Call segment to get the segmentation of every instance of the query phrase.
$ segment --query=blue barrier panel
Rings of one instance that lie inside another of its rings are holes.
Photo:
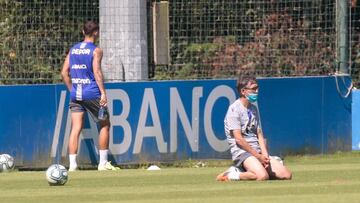
[[[108,95],[108,103],[112,125],[110,133],[110,147],[111,159],[118,164],[159,161],[172,161],[180,159],[201,159],[230,158],[227,142],[224,135],[223,120],[228,107],[238,96],[235,86],[236,80],[199,80],[191,81],[142,82],[110,83],[106,84]],[[268,141],[271,153],[275,154],[284,155],[291,153],[323,153],[351,148],[351,116],[348,104],[352,99],[340,97],[336,87],[334,77],[313,77],[309,78],[259,78],[260,89],[259,102],[263,130]],[[15,156],[17,165],[31,167],[46,167],[52,162],[60,162],[67,165],[67,152],[68,138],[71,127],[70,113],[68,109],[69,95],[64,85],[21,86],[0,86],[0,153],[9,153]],[[98,161],[97,142],[97,126],[87,115],[81,137],[79,152],[79,164],[94,164]],[[345,87],[339,86],[340,91]]]
[[[28,86],[4,86],[0,88],[0,93],[1,97],[0,102],[0,153],[8,153],[16,157],[16,163],[19,165],[41,165],[49,163],[50,159],[49,155],[49,151],[53,134],[55,120],[55,116],[57,100],[55,92],[56,85],[32,85]]]
[[[259,98],[259,105],[264,134],[267,136],[270,149],[274,154],[301,153],[318,153],[322,152],[322,128],[321,124],[322,112],[322,91],[323,83],[322,79],[306,78],[274,78],[270,79],[259,80],[260,91]]]
[[[352,137],[352,150],[360,150],[360,90],[353,90],[352,95]]]
[[[325,77],[323,80],[323,110],[322,127],[323,147],[322,152],[324,153],[340,151],[351,151],[352,140],[351,123],[351,117],[352,111],[351,107],[352,101],[351,79],[348,77],[336,76],[338,77]]]
[[[228,146],[224,136],[223,119],[228,106],[237,98],[234,80],[214,80],[212,81],[186,81],[164,82],[110,83],[106,85],[112,124],[110,144],[109,148],[115,161],[119,163],[126,163],[150,161],[170,161],[191,158],[199,159],[208,158],[229,158]],[[64,105],[59,107],[57,123],[58,127],[54,135],[53,151],[52,156],[56,158],[60,153],[63,158],[67,153],[67,138],[63,139],[63,135],[68,136],[70,131],[70,118],[67,104],[69,97],[65,90],[59,90],[58,94],[60,99],[59,103]],[[96,157],[97,126],[87,117],[82,138],[84,138],[82,143],[91,146],[80,152],[79,159],[88,162],[88,152],[92,157]]]
[[[339,150],[350,150],[351,142],[351,95],[345,98],[343,97],[346,93],[347,89],[350,85],[351,81],[349,77],[331,77],[277,78],[265,78],[259,80],[260,91],[259,96],[259,105],[264,134],[269,138],[268,140],[271,152],[275,154],[287,154],[322,153],[333,152]]]

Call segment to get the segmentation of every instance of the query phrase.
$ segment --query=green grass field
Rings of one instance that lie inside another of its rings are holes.
[[[206,162],[209,166],[201,168],[188,167],[182,168],[176,168],[166,167],[159,171],[147,171],[143,169],[126,169],[119,171],[111,171],[101,172],[89,170],[70,173],[69,180],[65,186],[48,186],[44,171],[0,173],[0,203],[15,203],[19,202],[34,203],[42,202],[59,203],[81,202],[86,203],[101,202],[207,202],[223,203],[228,202],[282,202],[286,203],[335,202],[360,202],[360,152],[352,153],[340,153],[332,155],[318,156],[289,157],[284,160],[293,172],[293,181],[283,181],[247,182],[243,181],[235,182],[216,182],[215,178],[217,174],[226,169],[226,167],[217,167],[211,162]]]

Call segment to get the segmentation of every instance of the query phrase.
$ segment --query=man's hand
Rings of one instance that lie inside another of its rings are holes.
[[[259,154],[259,156],[257,158],[264,167],[264,168],[268,168],[270,163],[270,159],[269,157],[262,154]]]
[[[106,94],[101,94],[100,100],[99,104],[100,102],[100,106],[107,106],[107,99]]]

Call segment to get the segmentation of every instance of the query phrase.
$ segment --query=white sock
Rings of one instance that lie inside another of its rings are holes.
[[[104,166],[108,160],[108,151],[107,149],[105,150],[99,150],[100,159],[99,164],[99,165]]]
[[[77,169],[77,165],[76,158],[77,154],[69,154],[69,168],[75,169],[76,167]]]

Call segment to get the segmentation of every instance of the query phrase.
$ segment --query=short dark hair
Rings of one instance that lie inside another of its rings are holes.
[[[253,84],[253,83],[257,83],[256,80],[256,78],[252,76],[246,76],[240,75],[237,81],[237,85],[236,86],[239,93],[240,97],[244,97],[243,96],[241,92],[241,90],[245,87],[250,83]]]
[[[83,27],[83,31],[86,36],[92,35],[94,32],[99,31],[99,25],[94,21],[90,20],[86,22]]]

